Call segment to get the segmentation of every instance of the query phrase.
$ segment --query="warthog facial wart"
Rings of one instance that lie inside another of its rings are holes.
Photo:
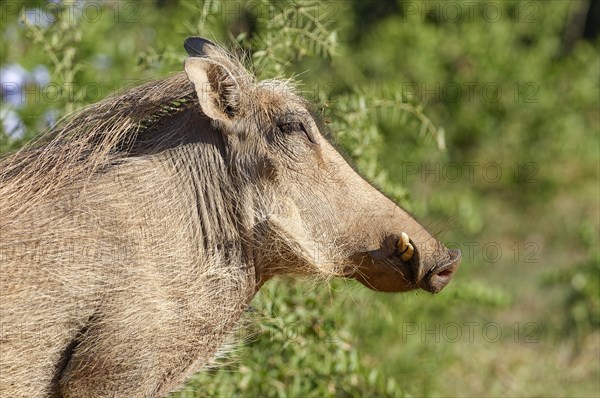
[[[18,325],[18,333],[0,334],[0,397],[161,397],[178,388],[191,375],[207,366],[230,340],[257,291],[272,278],[284,274],[353,278],[374,291],[401,292],[420,289],[436,294],[447,285],[460,264],[460,251],[448,249],[403,209],[359,176],[323,136],[321,124],[289,83],[276,80],[259,81],[235,58],[222,48],[202,38],[190,38],[183,44],[189,55],[181,73],[136,87],[87,107],[63,121],[37,141],[0,160],[0,318],[3,325]],[[40,333],[40,324],[52,333]]]

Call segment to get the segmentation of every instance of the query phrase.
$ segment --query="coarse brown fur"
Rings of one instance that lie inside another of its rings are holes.
[[[186,61],[186,71],[159,81],[151,82],[83,109],[33,144],[5,158],[0,162],[0,397],[160,397],[177,388],[188,376],[204,367],[228,339],[258,288],[273,275],[288,273],[352,277],[377,290],[402,291],[422,287],[434,292],[442,288],[429,280],[431,271],[449,259],[448,251],[405,212],[359,177],[319,132],[305,104],[286,83],[275,81],[257,82],[236,59],[208,41]],[[411,262],[402,261],[390,244],[405,230],[418,250]]]

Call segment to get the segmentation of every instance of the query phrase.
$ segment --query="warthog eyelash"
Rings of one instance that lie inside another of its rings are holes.
[[[303,133],[308,139],[311,143],[315,144],[315,141],[309,132],[308,132],[303,123],[299,122],[289,122],[285,123],[282,123],[277,126],[279,130],[283,133]]]

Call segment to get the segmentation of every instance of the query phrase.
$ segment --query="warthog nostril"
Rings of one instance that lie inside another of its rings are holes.
[[[422,283],[422,287],[426,290],[432,293],[436,293],[440,291],[449,283],[460,264],[461,258],[461,254],[460,250],[454,249],[449,251],[450,257],[448,261],[433,268],[425,277]]]
[[[436,274],[439,277],[447,277],[451,276],[454,272],[451,270],[444,270]]]

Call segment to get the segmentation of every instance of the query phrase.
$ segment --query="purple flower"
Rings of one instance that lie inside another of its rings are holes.
[[[10,137],[16,139],[22,138],[25,133],[25,127],[22,121],[19,117],[17,113],[13,110],[7,108],[3,108],[0,112],[0,119],[4,132]]]
[[[25,85],[30,78],[29,74],[20,64],[10,64],[1,68],[0,69],[0,91],[2,95],[2,103],[8,103],[16,107],[21,107],[24,103],[26,99],[23,94],[23,90]]]

